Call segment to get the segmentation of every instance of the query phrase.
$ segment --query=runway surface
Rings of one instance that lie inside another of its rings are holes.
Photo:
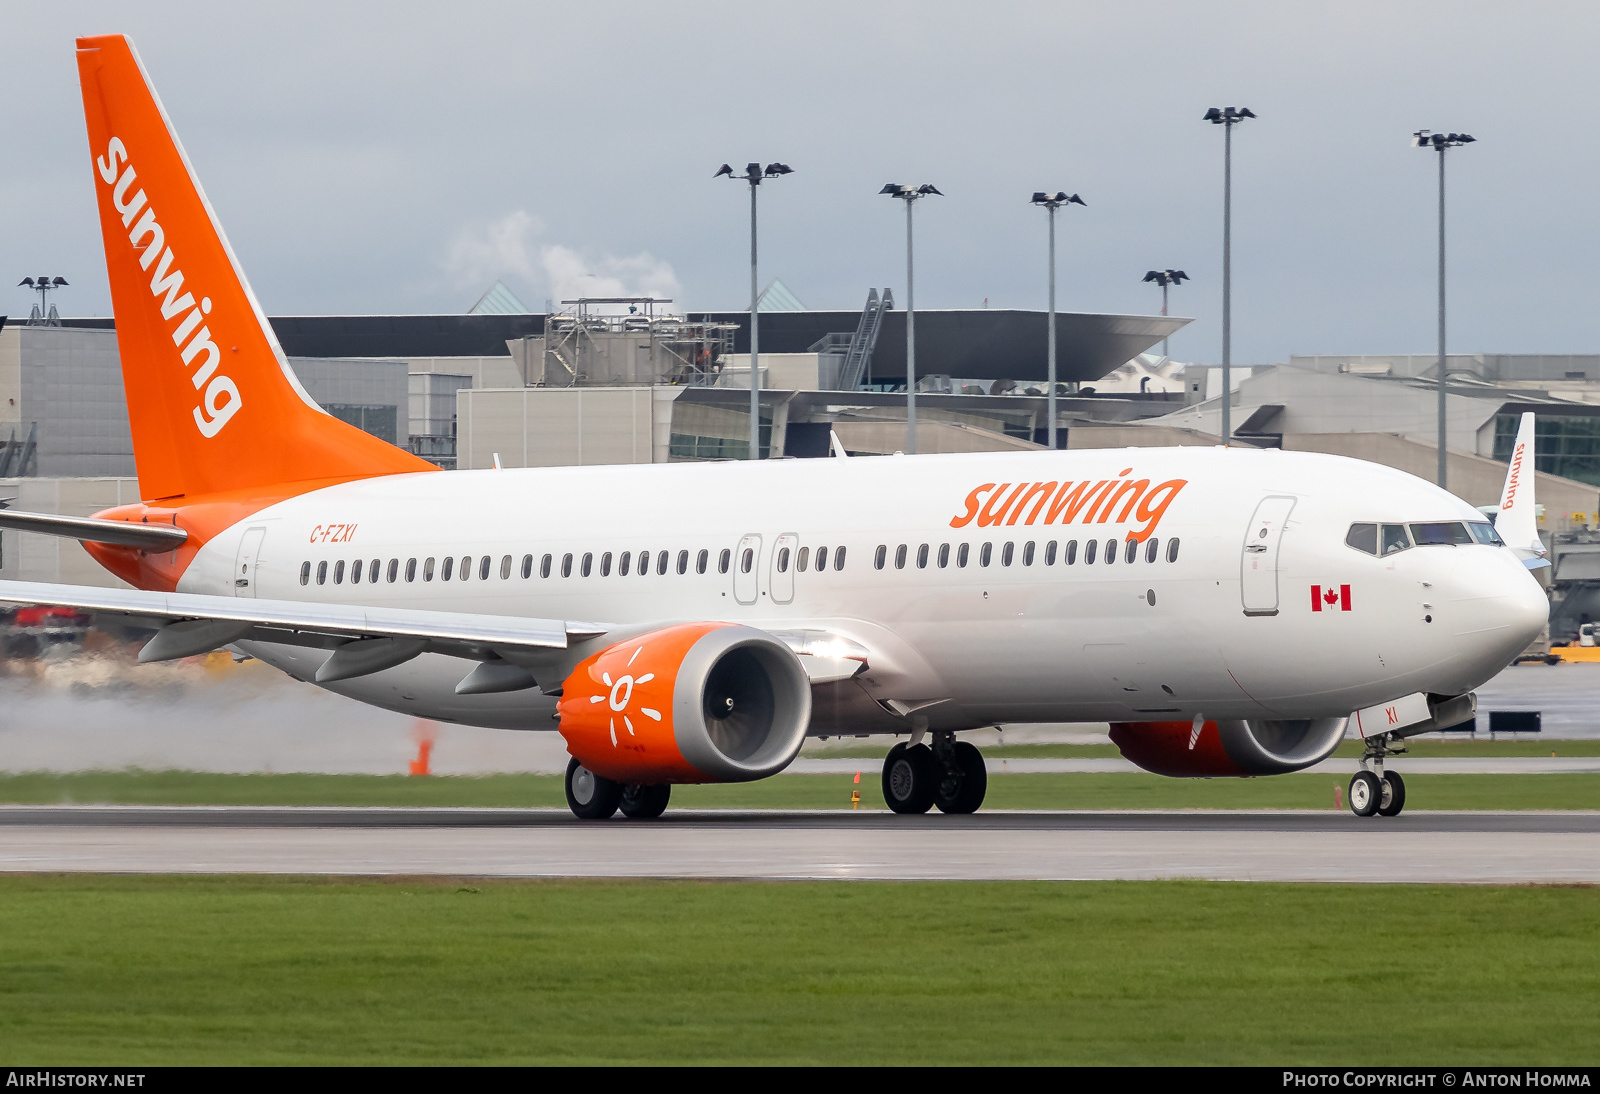
[[[1412,812],[1397,818],[1360,819],[1343,812],[990,812],[968,817],[900,817],[887,813],[678,811],[659,821],[577,822],[564,810],[53,806],[0,808],[0,872],[203,873],[671,878],[1096,880],[1176,878],[1339,882],[1600,883],[1600,812]]]

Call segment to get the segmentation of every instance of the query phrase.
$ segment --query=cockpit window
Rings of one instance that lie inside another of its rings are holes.
[[[1504,545],[1492,524],[1485,523],[1469,523],[1467,527],[1475,541],[1481,544],[1499,546]]]
[[[1473,542],[1463,522],[1433,522],[1410,524],[1411,534],[1417,546],[1446,545],[1465,545]]]
[[[1405,526],[1397,524],[1383,524],[1381,528],[1381,555],[1386,555],[1408,549],[1412,544],[1407,536]]]
[[[1346,540],[1347,545],[1368,554],[1377,555],[1377,525],[1373,523],[1355,523],[1350,527]]]

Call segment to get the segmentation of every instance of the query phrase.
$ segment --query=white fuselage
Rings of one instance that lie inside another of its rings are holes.
[[[1215,448],[1179,448],[559,468],[385,476],[318,490],[269,507],[206,544],[184,575],[180,591],[588,621],[615,628],[690,620],[730,620],[773,631],[822,630],[866,647],[869,667],[854,683],[872,700],[918,709],[930,729],[961,729],[1003,722],[1332,717],[1418,691],[1452,696],[1472,689],[1501,669],[1541,627],[1548,605],[1537,583],[1508,549],[1492,545],[1422,546],[1379,557],[1345,544],[1352,522],[1482,521],[1471,506],[1420,479],[1381,466],[1325,455]],[[399,667],[329,686],[344,695],[414,715],[504,728],[553,729],[554,700],[537,689],[491,695],[454,694],[471,663],[430,653]],[[988,527],[969,516],[969,491],[1038,481],[1118,482],[1179,483],[1145,541],[1129,563],[1126,537],[1144,526],[1135,507],[1108,504],[1104,520],[1045,523],[1047,512],[1030,502]],[[328,652],[255,642],[249,651],[307,680]],[[842,708],[817,710],[813,734],[883,729]],[[1336,591],[1314,612],[1311,588]],[[827,548],[828,569],[815,569],[818,549]]]

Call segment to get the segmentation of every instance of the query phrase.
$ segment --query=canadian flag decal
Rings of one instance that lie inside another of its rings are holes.
[[[1336,586],[1311,585],[1311,606],[1313,612],[1332,611],[1351,611],[1351,587],[1347,584]]]

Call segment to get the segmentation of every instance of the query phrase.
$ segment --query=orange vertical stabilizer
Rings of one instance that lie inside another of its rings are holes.
[[[336,481],[434,469],[433,465],[327,414],[308,396],[293,373],[224,235],[130,41],[122,35],[78,38],[77,55],[103,238],[141,495],[150,500],[258,492],[282,497]]]

